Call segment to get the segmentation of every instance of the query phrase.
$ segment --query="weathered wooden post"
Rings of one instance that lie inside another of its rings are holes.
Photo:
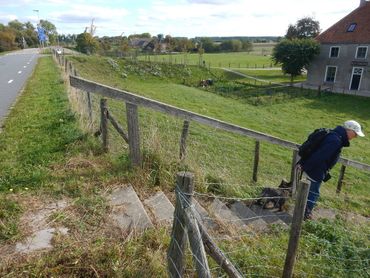
[[[126,104],[127,122],[128,128],[129,150],[131,162],[132,166],[140,166],[141,164],[140,140],[139,122],[137,105],[127,102]]]
[[[253,181],[256,182],[257,182],[258,170],[259,162],[260,146],[260,141],[256,141],[255,144],[255,152],[254,159],[253,176]]]
[[[92,103],[91,94],[90,92],[86,92],[87,98],[87,103],[88,115],[89,123],[91,126],[93,122],[92,109]]]
[[[339,177],[337,187],[336,193],[339,194],[341,191],[343,183],[344,176],[346,168],[346,167],[347,166],[343,165],[342,164]]]
[[[183,124],[183,127],[180,142],[180,160],[184,159],[186,155],[186,140],[188,135],[190,122],[186,120],[185,120]]]
[[[296,166],[299,158],[298,151],[299,150],[293,150],[292,163],[291,170],[291,174],[290,181],[292,185],[292,195],[295,196],[297,184],[297,179],[298,179],[297,175],[297,171]]]
[[[108,150],[108,123],[107,110],[108,112],[107,105],[107,99],[102,98],[100,101],[101,117],[101,125],[102,143],[103,149],[106,153]]]
[[[304,180],[299,183],[298,189],[298,193],[295,205],[291,227],[288,247],[282,278],[291,278],[293,273],[294,266],[298,249],[300,235],[301,233],[302,223],[304,218],[304,214],[310,185],[308,181]]]
[[[184,264],[185,256],[184,258],[186,244],[185,213],[183,205],[191,203],[191,195],[193,191],[193,174],[188,172],[177,172],[176,186],[177,184],[176,193],[176,202],[175,206],[173,226],[171,236],[171,240],[167,255],[169,276],[172,278],[182,278],[184,270]]]
[[[196,218],[194,216],[192,212],[192,207],[188,207],[184,209],[186,217],[185,217],[188,234],[189,241],[193,256],[193,261],[196,267],[198,277],[205,278],[211,278],[211,276],[205,251],[200,230],[197,224]],[[189,205],[192,203],[190,201]]]

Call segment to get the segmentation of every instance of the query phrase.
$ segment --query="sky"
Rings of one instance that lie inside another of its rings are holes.
[[[176,37],[180,36],[192,38],[198,36],[284,36],[289,24],[294,24],[303,17],[309,16],[319,21],[322,31],[328,28],[360,5],[360,0],[240,0],[122,0],[118,1],[102,0],[44,0],[40,1],[30,0],[0,0],[0,23],[6,24],[10,21],[16,19],[22,22],[29,21],[35,25],[39,19],[44,19],[54,23],[59,34],[78,34],[84,32],[85,28],[90,25],[93,18],[97,36],[112,36],[136,34],[148,32],[152,35],[162,34]]]

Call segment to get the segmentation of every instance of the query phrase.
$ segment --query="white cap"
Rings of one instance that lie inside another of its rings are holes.
[[[358,136],[363,137],[365,136],[363,132],[362,133],[361,125],[357,122],[353,120],[349,120],[344,123],[344,128],[354,131]]]

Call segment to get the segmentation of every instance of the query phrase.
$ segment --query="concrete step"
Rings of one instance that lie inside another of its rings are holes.
[[[238,216],[238,215],[227,207],[225,203],[224,203],[218,199],[215,199],[210,205],[208,208],[211,213],[212,214],[222,223],[228,226],[232,229],[233,227],[237,228],[242,229],[246,228],[247,226]]]
[[[266,229],[267,229],[267,224],[263,219],[259,218],[259,216],[247,206],[242,202],[238,201],[231,205],[231,211],[233,211],[246,225],[251,226],[256,230],[258,231],[262,231]]]
[[[312,214],[313,212],[313,218],[314,220],[323,219],[321,218],[333,220],[336,218],[336,211],[332,209],[322,208],[316,207],[315,209],[314,207]]]
[[[109,197],[109,202],[112,208],[111,216],[114,221],[118,224],[118,226],[124,230],[136,230],[141,231],[145,229],[153,227],[153,225],[144,208],[136,193],[130,184],[129,186],[117,188],[113,191]]]
[[[287,212],[281,211],[282,212],[278,211],[274,213],[286,224],[289,225],[292,223],[293,215]]]
[[[144,204],[148,207],[154,216],[155,220],[157,223],[167,225],[172,224],[174,212],[174,207],[167,197],[163,192],[158,192],[158,193],[151,197],[145,200],[144,199]]]
[[[209,230],[212,229],[216,229],[218,226],[216,222],[212,219],[206,209],[203,208],[195,198],[193,198],[193,202],[195,209],[198,213],[201,219],[202,223],[205,227],[205,228]]]
[[[260,206],[255,204],[250,207],[250,208],[256,215],[261,217],[267,224],[280,224],[284,226],[286,226],[286,223],[282,221],[276,213],[270,210],[264,209]]]

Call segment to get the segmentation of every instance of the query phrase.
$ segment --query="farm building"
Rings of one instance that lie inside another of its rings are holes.
[[[369,51],[370,45],[370,2],[365,0],[360,0],[360,6],[328,29],[315,38],[321,45],[320,55],[317,56],[308,68],[307,85],[316,87],[320,86],[324,90],[367,96],[370,96],[370,55]]]

